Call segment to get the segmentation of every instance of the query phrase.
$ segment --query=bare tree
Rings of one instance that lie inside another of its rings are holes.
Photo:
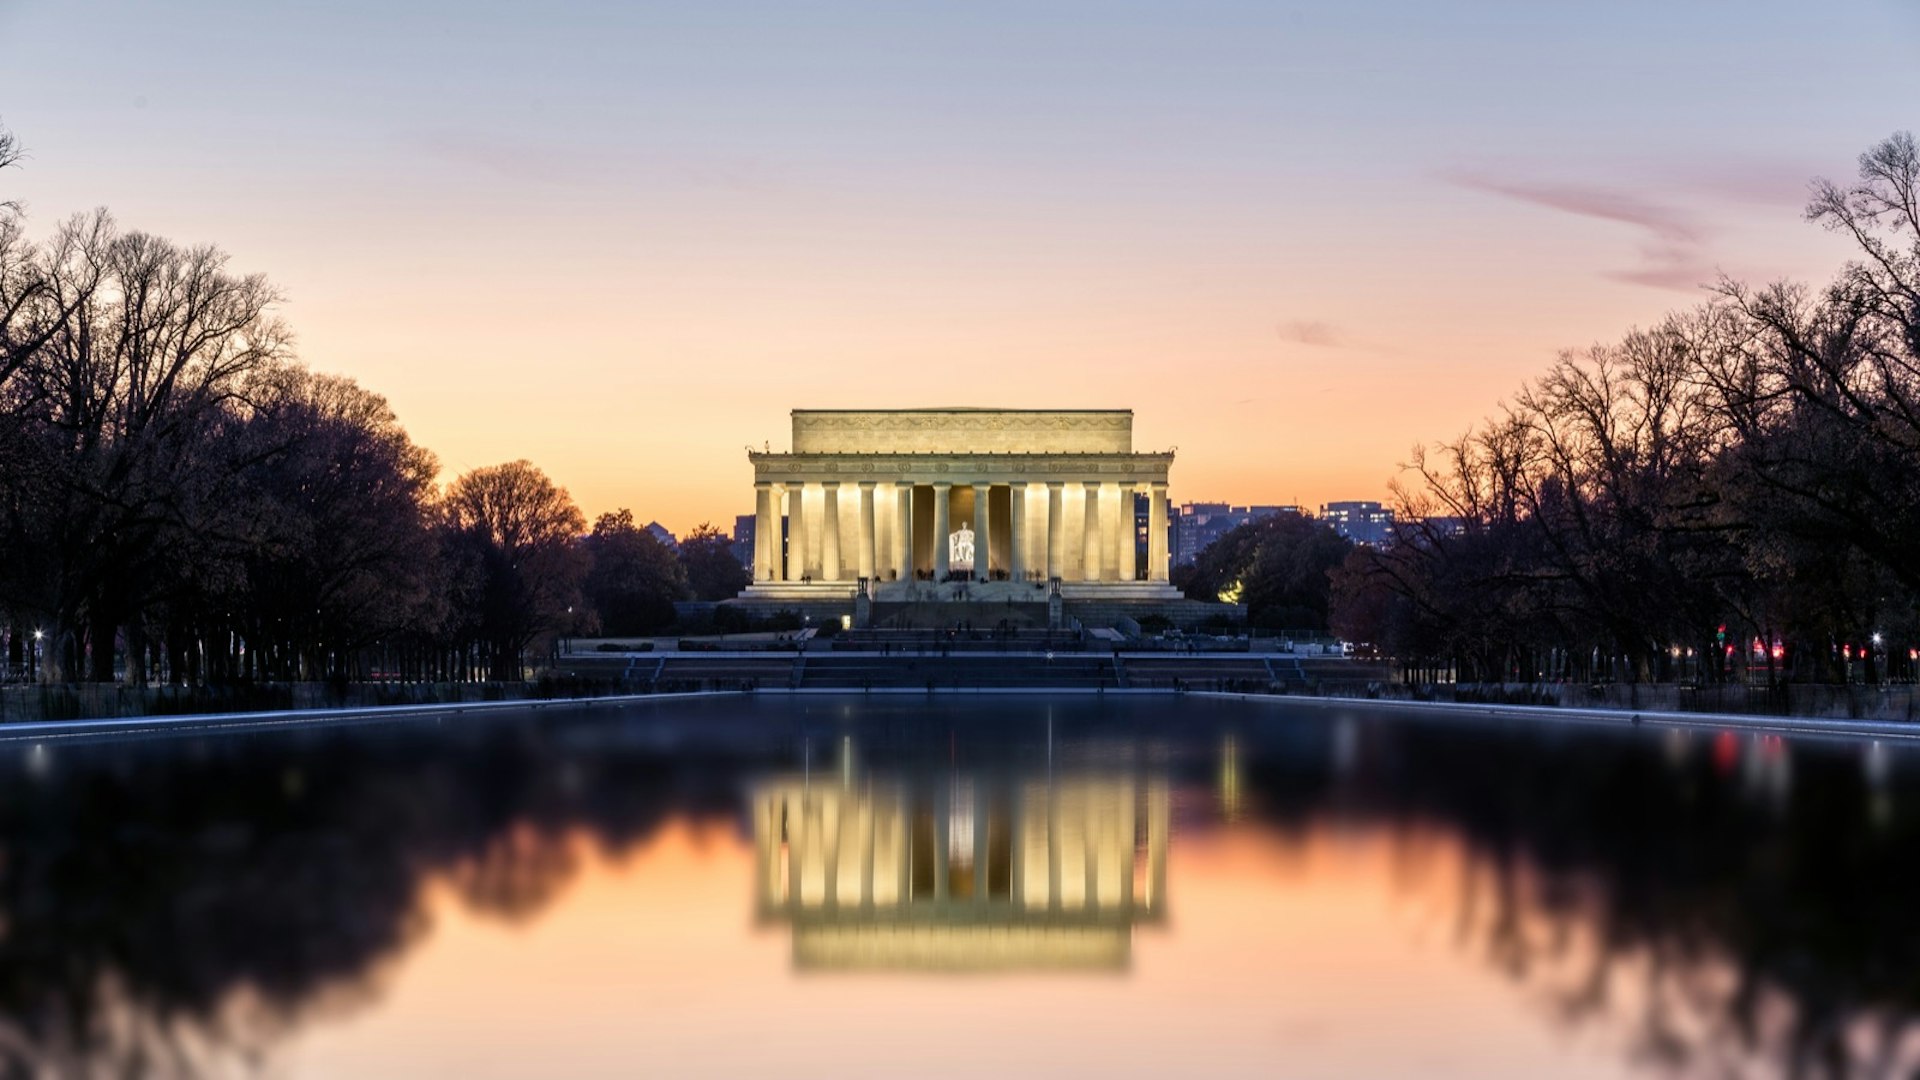
[[[0,126],[0,169],[17,166],[22,155],[16,136],[4,126]],[[18,206],[15,201],[0,202],[0,212],[17,211]]]
[[[170,577],[165,568],[210,539],[207,529],[230,499],[238,464],[221,451],[222,426],[244,407],[251,379],[288,359],[290,335],[271,312],[279,296],[263,277],[231,275],[224,254],[212,247],[183,248],[146,234],[120,232],[104,211],[68,221],[40,255],[50,308],[58,315],[43,345],[17,373],[23,384],[16,399],[33,433],[25,448],[30,467],[7,478],[26,494],[12,503],[41,558],[31,577],[37,594],[26,598],[54,622],[49,677],[72,677],[83,654],[90,656],[93,679],[113,678],[117,630],[136,621]]]
[[[539,636],[564,630],[570,613],[581,604],[580,587],[587,565],[579,542],[586,522],[568,494],[528,461],[522,460],[469,472],[456,480],[442,498],[442,513],[455,561],[464,565],[474,590],[466,597],[470,634],[486,649],[486,665],[492,679],[520,680],[525,651]]]
[[[58,321],[58,309],[48,310],[46,288],[35,246],[26,239],[17,201],[0,200],[0,393],[7,389],[10,377],[42,347]],[[0,126],[0,170],[17,165],[21,153],[14,134]],[[9,408],[4,399],[0,399],[0,409]]]

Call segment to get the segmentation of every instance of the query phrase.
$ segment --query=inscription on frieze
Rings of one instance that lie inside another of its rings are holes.
[[[948,452],[971,453],[1130,453],[1132,414],[1126,410],[1000,410],[934,409],[930,410],[795,410],[792,415],[794,452],[799,453],[909,453]]]

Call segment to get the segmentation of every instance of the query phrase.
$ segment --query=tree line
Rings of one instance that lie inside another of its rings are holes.
[[[1920,648],[1920,337],[1920,152],[1911,133],[1899,133],[1863,153],[1853,182],[1814,181],[1806,219],[1848,240],[1853,256],[1823,288],[1785,280],[1759,287],[1722,278],[1702,303],[1614,341],[1564,353],[1485,421],[1444,444],[1417,450],[1397,494],[1401,532],[1385,547],[1356,549],[1330,576],[1330,619],[1343,637],[1375,643],[1420,672],[1475,681],[1594,680],[1876,681],[1914,676]]]
[[[411,440],[384,399],[347,378],[310,371],[297,359],[290,330],[275,312],[282,297],[264,276],[234,272],[225,253],[122,228],[105,210],[73,217],[36,241],[18,204],[0,202],[0,624],[8,673],[32,672],[44,681],[218,682],[303,679],[518,679],[535,644],[560,633],[645,633],[673,622],[673,600],[732,596],[747,580],[724,535],[704,524],[672,551],[622,510],[588,524],[566,491],[526,460],[476,469],[441,486],[436,456]],[[0,171],[18,162],[18,142],[0,128]]]

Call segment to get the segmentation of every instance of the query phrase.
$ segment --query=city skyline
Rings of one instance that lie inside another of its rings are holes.
[[[795,12],[753,3],[682,12],[582,2],[528,13],[433,4],[296,11],[17,1],[0,5],[0,118],[29,152],[0,193],[23,204],[37,238],[71,215],[104,205],[127,227],[229,251],[235,269],[269,276],[309,367],[347,375],[388,399],[414,438],[439,456],[444,476],[524,457],[569,490],[589,517],[623,506],[679,532],[740,513],[740,445],[777,441],[791,407],[1133,407],[1139,446],[1180,448],[1173,497],[1301,503],[1380,498],[1414,446],[1455,436],[1569,348],[1608,339],[1699,300],[1715,275],[1824,281],[1847,255],[1843,242],[1800,220],[1809,178],[1850,176],[1858,150],[1913,122],[1904,80],[1920,27],[1911,6],[1859,0],[1815,22],[1787,4],[1679,10],[1647,3],[1556,13],[1512,5],[1371,3],[1331,12],[1212,3],[1203,11],[1068,4],[911,13],[842,3]]]

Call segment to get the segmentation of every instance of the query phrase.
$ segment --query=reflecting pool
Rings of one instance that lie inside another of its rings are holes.
[[[1920,753],[1901,744],[1560,723],[1187,698],[763,697],[661,702],[211,736],[0,744],[0,1075],[530,1076],[1186,1076],[1910,1075],[1920,1062]]]

